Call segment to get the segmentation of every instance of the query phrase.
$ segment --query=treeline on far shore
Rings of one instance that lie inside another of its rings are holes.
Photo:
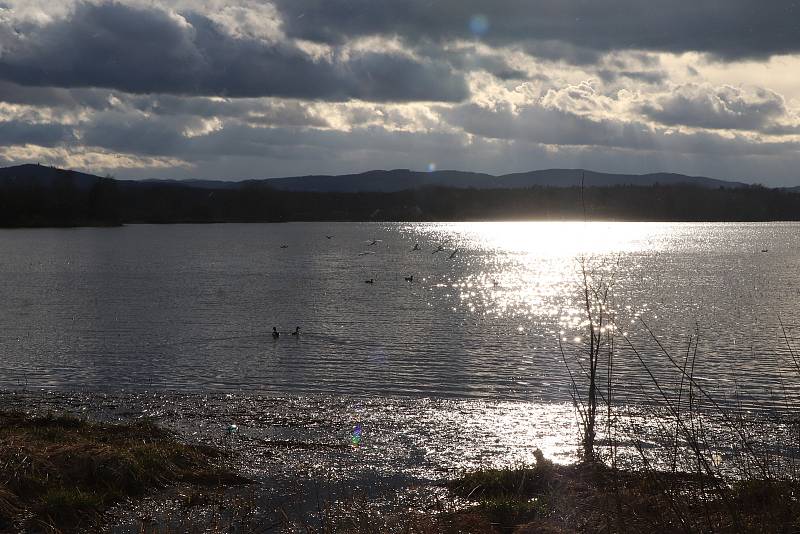
[[[433,187],[389,193],[366,192],[341,193],[294,192],[277,190],[263,184],[247,184],[232,189],[209,189],[177,184],[144,184],[133,186],[106,177],[87,187],[78,187],[66,180],[47,185],[0,184],[0,227],[90,226],[108,226],[132,223],[286,222],[291,221],[444,221],[467,220],[585,220],[688,221],[747,221],[800,220],[800,193],[756,186],[740,188],[704,188],[686,185],[624,186],[586,188],[574,187],[537,187],[526,189],[465,189]]]

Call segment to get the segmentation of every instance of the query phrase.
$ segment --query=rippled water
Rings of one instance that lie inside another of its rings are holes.
[[[800,225],[792,223],[739,224],[637,223],[535,223],[378,223],[128,226],[119,229],[0,230],[0,401],[4,406],[77,411],[110,420],[151,417],[192,439],[238,449],[242,469],[264,482],[265,502],[284,502],[290,486],[335,480],[352,487],[390,486],[448,477],[463,469],[530,462],[536,447],[558,462],[574,460],[580,436],[566,363],[580,385],[586,355],[581,273],[614,282],[607,308],[615,317],[614,406],[623,456],[636,462],[634,447],[657,443],[670,428],[661,392],[676,398],[681,376],[664,352],[682,366],[690,338],[697,341],[694,375],[713,401],[698,395],[707,408],[714,402],[743,409],[748,425],[732,430],[716,407],[705,422],[722,462],[737,458],[736,443],[744,441],[791,458],[798,455],[792,413],[800,396],[800,371],[795,365],[800,294]],[[224,440],[229,424],[240,426],[234,440]],[[276,341],[270,333],[274,324],[282,334]],[[351,446],[357,428],[360,444]],[[289,335],[299,325],[300,337]]]
[[[643,318],[670,352],[681,357],[690,334],[700,333],[697,374],[714,387],[755,405],[768,401],[785,387],[792,396],[798,394],[778,318],[793,336],[800,285],[800,226],[792,223],[532,223],[454,223],[376,224],[372,223],[133,226],[106,229],[0,230],[0,319],[3,386],[101,390],[237,391],[270,394],[331,393],[569,401],[569,386],[557,339],[563,339],[569,359],[581,351],[580,260],[592,271],[615,277],[613,304],[620,327],[665,381],[674,374],[637,318]],[[616,363],[617,381],[644,399],[648,381],[638,360],[622,351]],[[276,342],[269,334],[274,324],[283,334]],[[288,335],[299,324],[301,337]]]

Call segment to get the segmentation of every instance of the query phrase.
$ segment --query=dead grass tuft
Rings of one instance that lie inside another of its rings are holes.
[[[246,481],[223,467],[222,453],[210,447],[182,443],[171,433],[148,421],[116,425],[95,423],[64,414],[30,415],[20,412],[0,412],[0,464],[2,471],[0,482],[0,528],[50,529],[62,531],[83,530],[96,523],[104,510],[123,499],[140,496],[152,489],[183,482],[199,484],[234,484]]]

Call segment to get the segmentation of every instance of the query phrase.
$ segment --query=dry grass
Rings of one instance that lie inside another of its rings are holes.
[[[182,444],[170,433],[147,422],[125,425],[104,425],[64,416],[30,416],[17,412],[0,412],[0,530],[48,531],[52,532],[85,531],[97,528],[108,506],[141,496],[153,489],[180,484],[182,503],[176,516],[141,523],[141,532],[261,532],[270,527],[289,532],[322,533],[415,533],[419,534],[494,533],[706,532],[795,532],[800,530],[800,483],[784,480],[747,480],[732,484],[695,473],[650,470],[626,471],[595,462],[566,466],[554,465],[536,451],[536,465],[504,470],[488,470],[468,473],[448,485],[450,493],[435,510],[419,511],[375,507],[364,494],[343,501],[326,503],[316,519],[264,524],[265,517],[258,511],[256,489],[233,496],[223,488],[243,480],[224,468],[224,455],[214,448]]]
[[[614,532],[627,533],[652,532],[797,532],[800,528],[800,483],[770,480],[741,482],[724,488],[724,493],[719,492],[714,481],[689,473],[642,471],[633,472],[610,468],[598,462],[566,466],[555,466],[540,459],[535,467],[506,470],[493,470],[469,473],[450,486],[455,494],[474,502],[467,512],[486,518],[496,532],[533,533],[579,532],[586,533]],[[736,514],[731,513],[731,505],[735,506]]]
[[[210,447],[181,443],[170,433],[148,422],[119,425],[99,424],[65,415],[32,416],[21,412],[0,412],[0,529],[22,528],[26,530],[51,531],[83,531],[100,520],[102,512],[112,505],[128,498],[141,496],[151,489],[179,483],[223,485],[243,482],[241,478],[224,468],[222,452]]]

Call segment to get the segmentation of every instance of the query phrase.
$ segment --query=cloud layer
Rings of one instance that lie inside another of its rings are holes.
[[[383,2],[368,0],[275,0],[288,36],[330,43],[343,43],[356,36],[397,35],[412,41],[427,39],[441,42],[469,38],[476,34],[494,45],[520,45],[534,51],[548,50],[557,56],[570,47],[584,50],[589,56],[606,51],[632,49],[679,53],[691,51],[706,52],[725,58],[761,57],[800,52],[800,35],[795,22],[800,18],[800,5],[793,1],[717,0],[689,3],[678,1],[644,2],[637,0],[588,1],[584,0],[451,0],[390,0]]]
[[[316,59],[287,41],[268,42],[254,38],[232,35],[217,23],[202,14],[191,12],[181,14],[114,3],[96,4],[82,3],[65,18],[40,25],[29,24],[22,30],[6,31],[3,40],[4,53],[0,60],[0,78],[23,85],[69,87],[104,87],[132,93],[164,93],[237,97],[273,96],[333,100],[361,99],[378,101],[439,100],[460,100],[467,97],[466,82],[447,65],[429,60],[415,60],[404,55],[374,51]]]
[[[711,0],[703,3],[559,0],[386,0],[243,0],[235,5],[219,0],[159,0],[93,1],[12,0],[0,5],[0,162],[10,164],[33,160],[130,177],[176,177],[237,178],[360,171],[372,168],[437,166],[498,173],[562,166],[626,172],[672,171],[780,185],[800,185],[800,91],[790,73],[800,66],[800,33],[795,30],[799,4],[788,1]]]

